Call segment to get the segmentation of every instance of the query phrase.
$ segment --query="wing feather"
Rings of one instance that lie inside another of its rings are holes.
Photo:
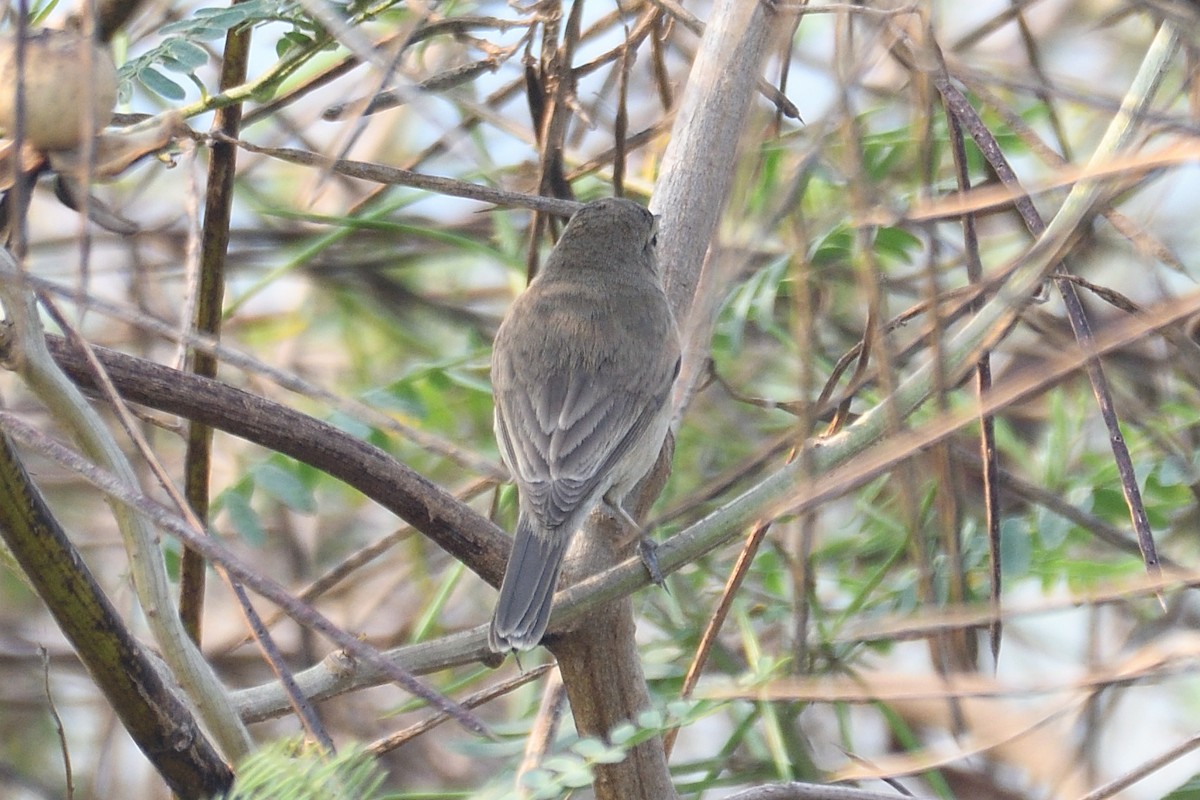
[[[639,294],[609,296],[579,297],[577,285],[570,296],[559,294],[557,304],[545,303],[556,287],[547,286],[534,299],[534,306],[510,315],[511,327],[502,328],[497,338],[510,337],[506,347],[496,347],[492,365],[496,405],[495,428],[502,455],[519,484],[522,506],[548,529],[579,524],[594,502],[612,486],[614,470],[659,418],[668,402],[678,362],[678,348],[664,296]],[[642,315],[652,326],[648,333],[664,343],[662,347],[647,347],[630,332],[638,330],[646,337],[645,326],[615,324],[611,308],[615,303]],[[610,307],[598,310],[596,302]]]

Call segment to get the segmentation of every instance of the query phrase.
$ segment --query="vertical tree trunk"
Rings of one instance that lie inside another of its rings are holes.
[[[760,76],[760,68],[772,32],[790,32],[790,21],[775,11],[775,3],[717,0],[681,102],[652,205],[663,218],[660,252],[668,294],[685,338],[684,347],[694,358],[707,351],[707,337],[689,337],[689,330],[707,330],[707,326],[687,324],[701,267],[733,180],[742,128]],[[636,645],[632,601],[628,597],[588,615],[580,625],[548,645],[557,659],[579,734],[605,738],[615,725],[633,719],[652,704]],[[636,746],[622,763],[597,766],[594,788],[597,800],[669,800],[678,796],[671,782],[661,735]],[[569,581],[610,566],[629,554],[618,552],[615,543],[621,538],[610,525],[588,523],[572,550]],[[660,485],[642,493],[650,501],[662,490]],[[697,314],[711,312],[713,304],[699,303]],[[682,383],[696,378],[694,373],[681,376]],[[689,396],[686,384],[675,397]]]

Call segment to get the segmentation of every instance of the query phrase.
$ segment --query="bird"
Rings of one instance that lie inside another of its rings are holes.
[[[626,495],[656,463],[670,426],[672,389],[680,367],[680,340],[663,284],[656,251],[658,218],[638,203],[622,198],[605,198],[585,204],[572,216],[541,270],[509,308],[495,336],[491,366],[495,410],[494,430],[501,456],[517,484],[519,512],[512,549],[489,630],[488,645],[496,653],[533,649],[542,640],[549,620],[553,595],[568,545],[591,511],[602,502],[628,525],[637,525],[622,506]],[[656,581],[662,582],[655,565],[646,561]]]

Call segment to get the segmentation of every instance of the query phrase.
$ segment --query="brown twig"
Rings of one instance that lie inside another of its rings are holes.
[[[1000,608],[1002,577],[999,495],[997,476],[999,468],[995,436],[995,419],[989,415],[980,415],[980,447],[985,523],[988,538],[990,581],[989,593],[994,607]],[[944,105],[945,110],[957,183],[960,192],[970,192],[971,184],[961,121]],[[970,285],[977,286],[984,280],[975,213],[967,212],[962,218],[963,239],[967,277]],[[989,391],[992,385],[991,362],[990,353],[981,353],[975,372],[976,394],[980,398]],[[993,663],[998,662],[1002,633],[1002,622],[999,613],[989,627],[989,640]],[[971,310],[976,312],[982,304],[982,296],[970,303]],[[944,73],[945,63],[937,49],[939,67]]]
[[[261,575],[216,538],[194,528],[166,508],[92,463],[56,440],[45,435],[10,412],[0,412],[0,425],[15,441],[33,449],[76,474],[115,500],[151,520],[160,528],[198,551],[218,569],[228,572],[230,579],[242,583],[283,609],[297,622],[319,633],[347,652],[351,657],[369,665],[410,692],[451,716],[468,730],[483,735],[491,735],[481,721],[449,699],[428,687],[359,638],[345,631],[310,606],[299,601],[276,582]]]
[[[1153,534],[1150,528],[1130,455],[1122,434],[1104,371],[1098,359],[1091,359],[1087,365],[1087,371],[1102,418],[1109,433],[1110,444],[1133,525],[1137,535],[1146,569],[1153,574],[1160,570]],[[1006,186],[1017,188],[1020,183],[997,141],[961,92],[952,84],[947,76],[935,77],[935,82],[950,111],[970,134],[988,162]],[[1054,279],[1064,303],[1072,329],[1080,345],[1089,350],[1094,348],[1094,335],[1074,285],[1067,277],[1069,273],[1066,264],[1061,262],[1055,270]],[[1047,227],[1027,194],[1014,199],[1014,205],[1031,234],[1040,237]]]
[[[312,465],[348,483],[413,525],[490,583],[499,585],[508,551],[508,538],[488,521],[435,485],[375,447],[333,426],[276,403],[215,381],[98,347],[92,347],[116,388],[126,400],[194,419]],[[47,336],[47,344],[55,360],[84,390],[95,389],[94,379],[84,360],[59,337]],[[6,350],[0,333],[0,356]]]
[[[534,668],[494,685],[474,693],[459,701],[463,708],[472,709],[505,695],[545,674],[555,666],[552,662]],[[376,756],[380,756],[401,746],[450,719],[449,715],[439,712],[402,730],[376,740],[366,747],[367,751]]]
[[[742,584],[765,535],[770,528],[770,521],[755,525],[750,531],[727,579],[719,601],[710,618],[687,670],[679,697],[686,699],[691,697],[721,629],[731,609],[735,595]],[[679,730],[678,726],[673,727],[664,735],[664,749],[669,760]]]
[[[0,534],[91,675],[135,743],[148,757],[172,791],[182,798],[201,800],[229,790],[234,775],[205,734],[189,709],[165,682],[150,652],[133,636],[29,478],[8,436],[0,436],[0,489],[7,501],[0,504]],[[67,604],[55,598],[70,598]]]
[[[232,208],[237,149],[226,141],[213,141],[206,184],[204,215],[200,237],[200,265],[194,319],[189,322],[198,333],[220,339],[229,231]],[[207,524],[209,511],[209,483],[212,453],[212,430],[194,421],[188,425],[184,461],[184,491],[188,503],[202,524]],[[193,641],[200,645],[205,590],[206,566],[196,552],[185,547],[180,567],[179,614]],[[251,28],[240,26],[227,32],[219,82],[221,92],[246,81]],[[216,110],[212,129],[235,141],[241,125],[242,104],[235,103]],[[192,351],[189,369],[200,377],[215,378],[218,364],[211,354],[203,351]]]

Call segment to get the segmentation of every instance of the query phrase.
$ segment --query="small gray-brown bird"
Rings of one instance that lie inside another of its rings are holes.
[[[494,652],[531,649],[541,641],[548,623],[555,586],[569,542],[594,507],[603,500],[623,519],[629,519],[620,503],[656,462],[671,421],[671,389],[679,370],[680,350],[677,328],[663,288],[656,255],[657,219],[642,206],[625,199],[609,198],[586,204],[571,218],[540,273],[512,305],[495,338],[491,369],[495,406],[494,429],[502,456],[513,475],[519,491],[519,516],[513,547],[490,628],[489,645]]]

